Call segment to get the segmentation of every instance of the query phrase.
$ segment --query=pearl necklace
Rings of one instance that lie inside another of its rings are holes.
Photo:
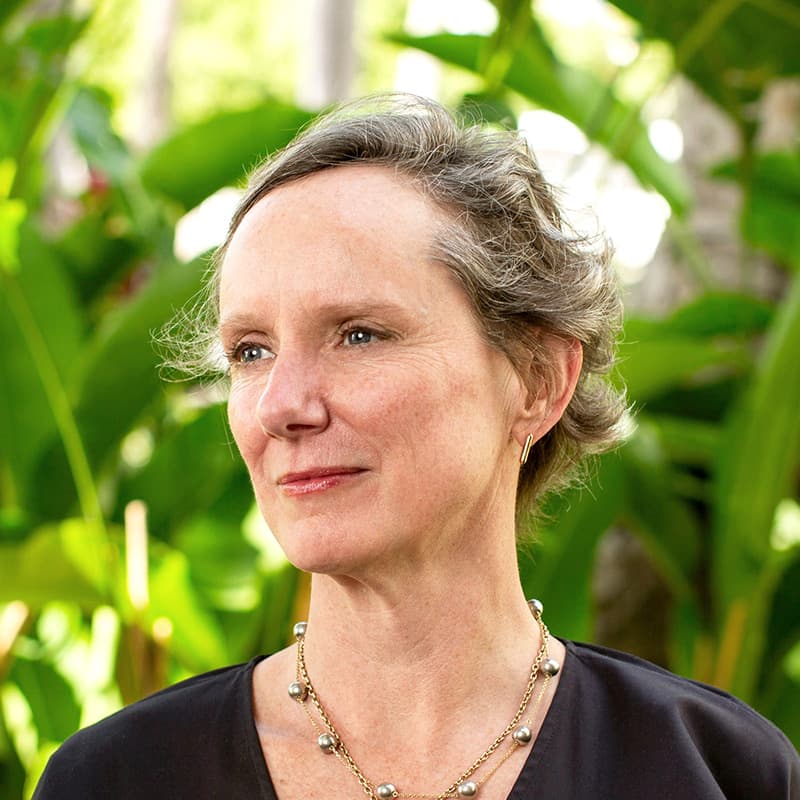
[[[475,796],[482,785],[521,747],[530,744],[532,739],[531,720],[545,693],[550,679],[559,673],[560,663],[548,656],[549,632],[542,619],[543,605],[533,598],[528,604],[541,632],[541,646],[531,666],[529,678],[518,709],[511,721],[480,756],[446,789],[438,794],[401,793],[392,782],[374,783],[367,778],[352,757],[333,724],[310,680],[305,661],[304,650],[307,622],[299,622],[293,627],[297,645],[296,680],[288,686],[289,697],[300,703],[318,735],[317,744],[324,753],[333,754],[345,765],[358,781],[366,795],[373,800],[389,800],[393,798],[419,798],[423,800],[446,800],[452,798]],[[472,779],[474,775],[490,758],[510,735],[512,742],[500,760],[479,779]],[[528,708],[540,671],[545,676],[534,702],[529,718],[519,725]],[[306,702],[310,698],[324,726],[320,726]]]

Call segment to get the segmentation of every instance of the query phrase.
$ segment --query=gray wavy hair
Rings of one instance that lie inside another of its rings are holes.
[[[579,467],[587,455],[603,451],[621,442],[629,428],[625,395],[608,381],[621,324],[622,307],[616,277],[610,263],[610,250],[604,238],[579,235],[568,225],[525,140],[517,133],[461,123],[437,102],[412,96],[395,94],[368,98],[342,106],[319,119],[252,173],[223,243],[214,256],[206,296],[190,313],[179,326],[192,347],[170,362],[185,370],[208,362],[209,344],[217,339],[218,280],[226,249],[243,218],[260,199],[277,187],[319,171],[348,164],[370,164],[390,168],[447,212],[450,222],[437,230],[431,256],[454,274],[470,298],[481,328],[489,343],[506,354],[528,387],[542,381],[551,388],[554,374],[547,338],[577,339],[583,347],[583,365],[575,392],[559,422],[534,446],[520,474],[517,496],[517,513],[533,510],[546,492],[562,487],[579,475]]]

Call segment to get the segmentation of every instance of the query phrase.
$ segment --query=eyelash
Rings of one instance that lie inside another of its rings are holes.
[[[269,352],[267,348],[259,343],[247,341],[242,341],[230,349],[225,351],[225,356],[228,362],[232,367],[239,366],[244,366],[258,360],[270,360],[275,357],[272,353],[271,358],[263,359],[255,359],[252,361],[241,361],[243,353],[249,349],[254,349],[263,350]],[[365,334],[371,338],[366,342],[358,342],[350,343],[350,347],[362,346],[369,343],[387,339],[387,335],[363,325],[351,325],[341,328],[339,333],[342,338],[342,344],[346,344],[348,335],[358,333]]]
[[[268,352],[267,348],[260,344],[254,342],[242,341],[230,349],[225,351],[225,356],[228,362],[231,367],[244,366],[251,362],[242,361],[241,359],[244,352],[249,349],[255,349],[264,350]]]

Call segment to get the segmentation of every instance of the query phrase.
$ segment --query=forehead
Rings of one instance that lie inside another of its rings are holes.
[[[257,240],[263,240],[287,225],[309,225],[309,233],[336,230],[366,241],[372,239],[390,244],[397,235],[423,235],[432,231],[434,222],[444,216],[443,212],[405,177],[386,167],[370,165],[347,165],[322,170],[278,187],[260,199],[245,216],[229,244],[228,252],[239,250]]]
[[[447,270],[430,269],[430,249],[436,229],[445,214],[407,179],[384,167],[350,165],[325,170],[297,180],[273,190],[255,204],[243,219],[229,244],[222,263],[220,281],[220,304],[224,314],[226,304],[240,299],[239,288],[245,280],[251,289],[273,292],[301,291],[309,298],[315,292],[354,291],[354,281],[366,290],[380,286],[391,288],[413,283],[416,287],[434,278],[429,273]]]

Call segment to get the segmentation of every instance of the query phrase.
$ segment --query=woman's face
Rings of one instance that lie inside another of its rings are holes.
[[[513,519],[519,447],[525,433],[513,427],[526,393],[506,357],[484,343],[467,296],[446,268],[429,260],[428,249],[442,213],[406,181],[379,167],[347,166],[320,172],[272,191],[247,214],[230,243],[222,268],[220,290],[221,338],[232,365],[228,413],[233,434],[248,468],[261,512],[292,562],[309,571],[354,574],[371,565],[398,564],[397,558],[428,559],[457,547],[468,532],[485,535],[500,517]]]

